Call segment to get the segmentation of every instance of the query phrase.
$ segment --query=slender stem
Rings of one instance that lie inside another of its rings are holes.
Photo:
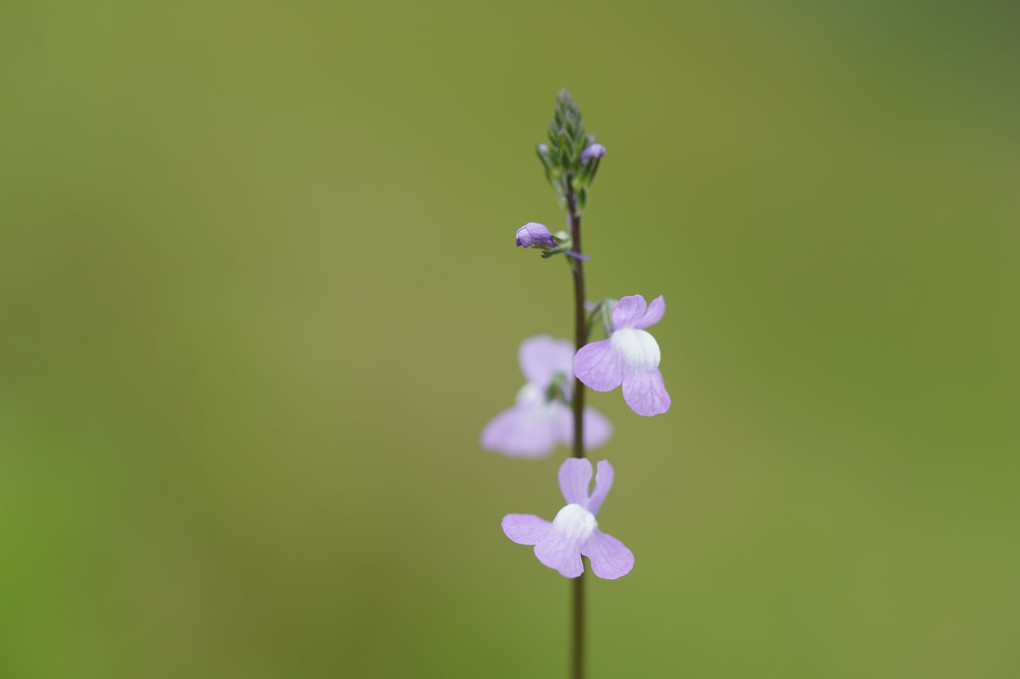
[[[575,258],[572,263],[575,303],[575,351],[579,351],[586,343],[585,289],[583,271],[583,260]],[[572,403],[574,427],[573,456],[579,458],[585,458],[583,435],[584,386],[580,380],[575,378]],[[567,189],[566,198],[568,209],[568,219],[573,251],[582,255],[580,233],[580,216],[577,212],[576,199],[571,185],[572,177],[566,176]]]
[[[584,679],[585,673],[585,576],[583,572],[579,577],[573,579],[573,624],[572,679]]]
[[[585,679],[585,574],[583,573],[573,580],[573,610],[572,679]],[[575,349],[579,350],[587,343],[586,328],[585,291],[582,260],[576,257],[572,263],[575,303]],[[584,386],[580,380],[575,378],[572,402],[574,431],[573,442],[573,457],[585,458],[583,431]],[[566,176],[566,200],[568,207],[568,220],[572,242],[572,248],[577,254],[581,255],[580,218],[577,209],[576,199],[572,186],[572,177]]]

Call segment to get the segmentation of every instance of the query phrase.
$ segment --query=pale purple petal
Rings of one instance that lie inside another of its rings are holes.
[[[553,409],[556,422],[555,426],[558,433],[558,441],[568,447],[572,445],[573,439],[573,414],[571,408],[561,402],[557,401],[549,404],[549,407]]]
[[[593,408],[586,407],[584,413],[584,434],[585,450],[591,450],[603,446],[610,439],[614,429],[607,418]],[[572,409],[563,404],[557,402],[558,416],[558,426],[561,433],[561,442],[569,448],[573,443],[573,429],[574,425]]]
[[[569,380],[573,376],[572,371],[574,348],[573,344],[567,340],[556,339],[548,335],[540,335],[525,339],[520,346],[518,355],[520,367],[527,381],[545,390],[549,385],[555,372],[564,373]]]
[[[608,419],[596,410],[587,406],[584,411],[583,423],[584,429],[583,435],[585,449],[590,450],[602,446],[608,441],[612,434],[613,428]],[[571,417],[571,435],[568,441],[568,445],[573,442],[572,429],[573,422]]]
[[[583,151],[580,159],[581,163],[585,163],[590,159],[594,158],[597,159],[603,157],[607,151],[603,145],[595,143],[588,146]]]
[[[589,558],[592,570],[596,576],[605,579],[615,579],[627,574],[631,571],[634,563],[634,557],[631,551],[617,539],[610,535],[599,530],[595,529],[582,546],[581,553]]]
[[[515,236],[515,243],[517,247],[528,248],[534,246],[551,247],[556,244],[548,228],[544,224],[531,222],[526,224],[518,229]]]
[[[671,400],[664,386],[661,372],[656,368],[640,370],[631,370],[624,373],[623,380],[623,396],[626,403],[635,413],[645,416],[651,416],[664,413],[670,408]]]
[[[589,487],[592,476],[592,467],[590,461],[584,458],[567,458],[561,465],[558,473],[559,483],[563,496],[568,504],[577,504],[583,507],[587,507]]]
[[[613,484],[614,476],[614,471],[612,466],[607,460],[603,460],[597,463],[597,470],[596,474],[595,487],[588,501],[587,509],[593,514],[597,514],[602,504]]]
[[[623,382],[622,363],[616,350],[608,339],[584,345],[574,357],[574,371],[577,378],[590,388],[596,391],[611,391]]]
[[[481,435],[481,444],[483,448],[508,455],[522,457],[541,457],[551,453],[562,438],[561,427],[556,418],[547,416],[542,412],[541,407],[527,404],[518,404],[502,412],[487,424]]]
[[[560,533],[554,530],[549,530],[545,536],[535,545],[534,550],[536,556],[543,565],[556,570],[565,577],[572,578],[580,576],[583,570],[579,541],[576,536]]]
[[[647,309],[647,305],[642,295],[632,295],[621,298],[613,310],[612,315],[614,331],[626,328],[636,327],[636,323],[640,321]]]
[[[508,514],[502,520],[502,528],[507,537],[516,543],[526,545],[536,545],[546,536],[552,524],[538,516],[527,514]]]
[[[660,295],[651,302],[643,316],[633,327],[639,329],[643,329],[651,326],[660,321],[664,315],[665,311],[665,304],[663,296]]]

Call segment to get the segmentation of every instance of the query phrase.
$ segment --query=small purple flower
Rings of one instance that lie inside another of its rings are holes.
[[[595,391],[610,391],[621,385],[625,402],[637,414],[647,416],[665,413],[671,405],[671,399],[665,389],[661,373],[658,368],[660,361],[660,349],[655,339],[643,329],[658,322],[664,316],[665,304],[662,295],[647,305],[641,294],[622,298],[612,311],[613,331],[608,339],[584,345],[574,357],[574,370],[579,380]]]
[[[585,148],[582,153],[580,160],[582,164],[586,163],[591,159],[599,159],[605,155],[606,151],[605,147],[603,145],[595,143]]]
[[[547,393],[556,374],[560,373],[565,377],[561,387],[569,400],[574,384],[572,368],[574,350],[571,342],[543,335],[524,339],[519,350],[519,364],[527,382],[518,393],[515,405],[499,414],[487,424],[481,435],[482,448],[511,456],[537,458],[550,454],[558,444],[571,445],[573,441],[573,417],[571,409],[560,400],[547,400]],[[584,443],[586,449],[594,449],[606,443],[612,434],[612,425],[604,416],[589,406],[584,411]]]
[[[547,227],[540,223],[531,222],[526,224],[518,229],[516,233],[516,246],[526,248],[537,245],[541,247],[552,247],[556,245],[551,233]]]
[[[594,575],[606,579],[616,579],[630,572],[635,561],[632,552],[617,539],[599,530],[596,516],[613,483],[614,474],[612,466],[605,460],[598,462],[594,491],[589,495],[588,491],[592,476],[592,466],[587,458],[567,458],[559,469],[559,484],[567,505],[559,511],[551,523],[535,515],[521,514],[507,514],[502,521],[502,528],[507,537],[518,544],[533,545],[535,554],[542,564],[569,578],[579,577],[583,571],[582,555],[588,557]]]

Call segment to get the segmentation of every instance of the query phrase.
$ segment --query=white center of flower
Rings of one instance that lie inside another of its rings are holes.
[[[516,403],[529,405],[540,406],[545,403],[545,398],[543,390],[536,385],[529,382],[524,385],[519,391],[516,398]]]
[[[611,345],[629,367],[643,369],[654,368],[659,365],[661,354],[657,343],[653,336],[643,330],[631,328],[624,328],[613,332],[610,339]]]
[[[553,530],[573,541],[580,543],[586,540],[597,527],[597,520],[593,514],[579,505],[571,503],[565,506],[559,511],[553,521]]]

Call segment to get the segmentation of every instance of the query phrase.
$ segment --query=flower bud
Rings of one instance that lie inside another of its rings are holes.
[[[552,235],[547,227],[539,223],[532,222],[526,224],[518,229],[516,233],[516,246],[526,248],[533,246],[546,247],[552,247],[556,245]]]
[[[592,159],[598,159],[604,156],[606,152],[605,147],[600,144],[594,143],[585,148],[583,152],[582,152],[580,160],[582,164],[586,163]]]

